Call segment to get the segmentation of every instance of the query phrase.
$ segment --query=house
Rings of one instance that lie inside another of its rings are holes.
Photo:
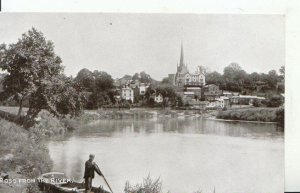
[[[194,109],[205,109],[209,102],[207,101],[202,101],[194,99],[193,99],[189,101],[189,106],[190,106]]]
[[[214,100],[209,102],[207,106],[208,109],[222,109],[229,106],[229,98],[224,96],[219,97],[221,98],[217,98]]]
[[[161,93],[157,94],[155,94],[154,101],[157,103],[162,103],[163,101],[163,97]]]
[[[226,108],[229,106],[229,98],[224,96],[219,96],[221,97],[217,99],[218,103],[218,106],[221,108],[227,107]]]
[[[204,100],[209,101],[213,101],[217,98],[219,98],[220,94],[219,86],[218,86],[214,84],[208,84],[210,85],[206,85],[203,90]]]
[[[186,91],[189,92],[193,92],[195,96],[195,97],[200,98],[201,98],[201,87],[186,87]]]
[[[139,95],[145,95],[146,91],[149,86],[144,83],[140,83],[139,88]]]
[[[124,87],[123,89],[122,87],[122,93],[121,95],[122,99],[133,102],[134,100],[134,92],[132,88],[128,87]]]
[[[232,92],[228,91],[224,91],[223,89],[222,94],[224,96],[230,98],[233,96],[234,96]]]
[[[187,65],[184,60],[183,46],[181,44],[181,51],[179,64],[177,64],[177,70],[176,74],[169,74],[168,76],[171,83],[178,88],[183,88],[186,86],[192,86],[190,85],[197,86],[201,86],[205,85],[205,71],[203,67],[199,66],[195,72],[196,73],[190,73],[188,69]]]
[[[265,100],[265,97],[262,97],[250,95],[241,95],[237,96],[234,96],[230,98],[230,102],[233,104],[239,104],[248,105],[252,104],[254,100],[262,101]]]
[[[187,92],[183,92],[183,94],[182,99],[184,104],[189,104],[194,98],[195,100],[195,93],[190,91],[185,91]]]

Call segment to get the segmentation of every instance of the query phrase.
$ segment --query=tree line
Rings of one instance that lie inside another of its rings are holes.
[[[206,73],[206,80],[207,84],[215,84],[219,86],[221,90],[226,90],[230,91],[243,92],[243,94],[250,94],[254,92],[258,92],[265,93],[269,91],[284,92],[284,85],[277,84],[284,80],[285,68],[283,65],[279,70],[279,75],[276,70],[271,70],[267,73],[260,73],[254,72],[250,74],[244,71],[240,65],[236,63],[232,63],[225,67],[222,74],[216,71]]]
[[[64,75],[64,67],[62,64],[62,60],[54,51],[54,45],[52,41],[46,40],[43,33],[34,28],[32,28],[14,43],[0,45],[0,68],[6,75],[1,77],[0,97],[0,101],[13,101],[20,107],[17,115],[19,123],[28,127],[32,126],[40,111],[46,110],[56,116],[61,117],[68,115],[73,116],[80,115],[84,109],[96,109],[100,107],[111,105],[120,105],[128,103],[128,101],[120,100],[116,100],[115,95],[120,94],[120,90],[115,89],[114,81],[110,74],[103,71],[91,71],[85,68],[79,71],[75,78]],[[258,85],[263,90],[271,90],[276,88],[276,83],[284,78],[284,66],[280,70],[280,76],[274,69],[267,74],[261,73],[262,74],[255,73],[247,74],[237,63],[233,63],[223,69],[225,73],[221,74],[215,71],[206,73],[206,80],[208,84],[216,84],[220,86],[220,89],[234,91],[253,91]],[[154,106],[154,96],[160,94],[163,96],[164,100],[161,106],[178,105],[182,105],[182,100],[176,93],[172,84],[166,78],[160,82],[153,79],[145,72],[136,73],[132,76],[126,75],[123,78],[133,81],[138,81],[151,85],[143,96],[135,93],[135,98],[134,103],[141,103],[148,106]],[[22,116],[23,106],[28,107],[26,115]]]

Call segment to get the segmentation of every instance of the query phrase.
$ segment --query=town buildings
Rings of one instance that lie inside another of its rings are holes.
[[[182,88],[190,86],[204,86],[205,84],[205,75],[204,68],[200,66],[197,69],[195,73],[190,73],[188,69],[187,65],[184,60],[184,56],[183,47],[181,44],[181,48],[180,61],[178,65],[177,63],[177,70],[176,74],[169,74],[168,76],[171,83],[178,88]]]
[[[130,87],[126,87],[126,86],[122,88],[121,98],[125,100],[133,102],[134,100],[134,92],[132,88]]]

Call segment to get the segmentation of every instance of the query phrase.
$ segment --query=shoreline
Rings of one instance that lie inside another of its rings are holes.
[[[278,124],[279,122],[261,121],[253,121],[241,120],[225,119],[221,119],[214,117],[216,118],[209,117],[211,118],[207,118],[205,119],[212,120],[220,121],[229,122],[241,122],[250,123],[254,123],[265,124],[263,123],[268,124]]]

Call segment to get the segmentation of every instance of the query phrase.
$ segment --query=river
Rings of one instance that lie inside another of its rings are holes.
[[[49,141],[50,155],[54,162],[54,171],[62,171],[76,180],[82,181],[84,169],[84,164],[90,153],[96,154],[95,161],[100,167],[109,182],[115,193],[124,192],[125,182],[129,181],[133,185],[140,182],[149,174],[154,178],[160,177],[163,183],[163,191],[174,193],[192,193],[200,190],[204,193],[213,193],[214,189],[216,193],[262,193],[266,192],[273,193],[284,192],[284,133],[278,130],[276,124],[266,123],[231,122],[188,117],[189,118],[177,118],[139,119],[125,120],[103,120],[81,126],[82,128],[64,139]],[[92,183],[97,186],[101,184],[106,188],[102,179],[98,175]]]

